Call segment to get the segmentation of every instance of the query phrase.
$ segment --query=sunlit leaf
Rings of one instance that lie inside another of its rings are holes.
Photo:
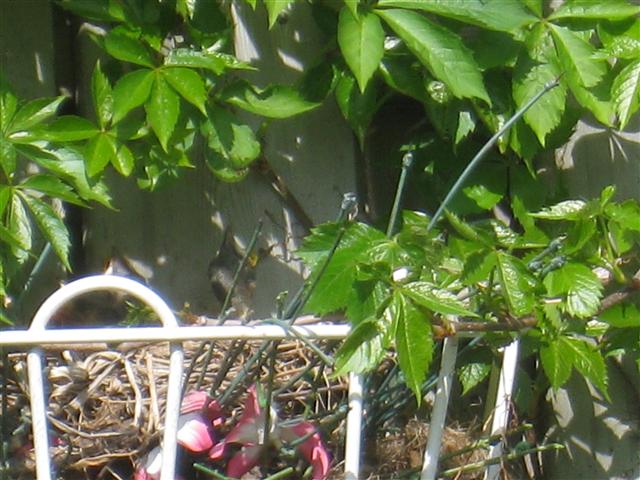
[[[640,12],[640,6],[637,6],[625,0],[608,0],[603,2],[590,0],[571,0],[565,2],[547,18],[551,20],[560,19],[584,19],[613,21],[620,20],[636,15]]]
[[[476,317],[477,314],[467,309],[463,303],[452,293],[446,290],[438,288],[424,281],[418,281],[409,283],[402,287],[402,291],[416,303],[434,312],[446,315],[455,315],[471,317]]]
[[[640,103],[640,58],[624,67],[613,81],[612,90],[613,101],[620,125],[620,129],[624,129],[633,114],[638,110]]]
[[[335,375],[344,375],[351,372],[358,373],[364,373],[376,367],[384,354],[385,350],[382,345],[382,336],[377,327],[375,320],[361,321],[351,332],[342,344],[336,354]]]
[[[71,245],[68,232],[61,218],[56,214],[51,206],[39,199],[25,194],[20,195],[34,217],[39,228],[44,235],[51,244],[55,252],[66,268],[71,270],[68,257],[69,251]]]
[[[377,69],[384,52],[384,39],[385,35],[379,17],[370,12],[363,12],[356,17],[349,9],[343,8],[340,12],[337,35],[338,43],[347,64],[350,68],[358,82],[361,92],[364,92],[367,85],[372,76]]]
[[[154,132],[165,152],[168,150],[168,143],[176,125],[180,111],[180,103],[178,95],[169,86],[161,75],[157,75],[148,100],[145,104],[145,109],[147,114],[147,118]]]
[[[394,312],[394,321],[396,325],[395,344],[398,356],[398,363],[403,374],[405,382],[414,393],[419,405],[422,398],[421,389],[433,356],[434,343],[431,331],[431,326],[428,317],[421,312],[403,295],[397,294],[391,299]]]
[[[379,69],[384,80],[390,87],[405,95],[412,97],[420,101],[425,101],[426,93],[424,82],[419,65],[407,56],[389,56],[382,59]]]
[[[533,308],[535,301],[526,278],[527,272],[526,266],[517,258],[503,252],[497,252],[497,267],[498,277],[503,295],[512,312],[517,316],[522,316],[530,313]]]
[[[540,352],[540,357],[543,369],[553,388],[557,389],[563,386],[568,380],[571,374],[573,367],[574,356],[572,351],[562,342],[557,339],[541,347]]]
[[[20,188],[34,190],[54,198],[58,198],[67,202],[78,205],[85,205],[83,201],[80,198],[67,183],[65,183],[55,176],[47,174],[37,174],[28,177],[20,184]]]
[[[12,120],[10,126],[7,131],[7,134],[28,129],[54,116],[60,105],[67,97],[62,96],[52,98],[40,98],[29,102],[19,108]]]
[[[611,400],[608,393],[608,378],[606,365],[601,353],[594,347],[583,340],[570,337],[562,337],[558,340],[566,347],[562,350],[571,350],[573,354],[573,360],[575,368],[587,379],[593,383],[604,395],[607,400]]]
[[[573,220],[578,219],[588,204],[581,200],[567,200],[546,208],[538,212],[531,212],[530,215],[535,218],[539,218],[547,220]]]
[[[593,46],[579,35],[568,28],[552,24],[551,29],[558,52],[558,56],[570,83],[588,88],[594,86],[600,82],[606,72],[606,65],[602,60],[594,59],[593,55],[595,51]]]
[[[38,135],[42,138],[52,141],[65,142],[70,142],[88,139],[96,135],[99,131],[97,127],[91,122],[85,118],[72,115],[59,117],[45,128],[41,131],[38,131]]]
[[[320,103],[307,100],[301,96],[300,92],[293,87],[280,85],[273,85],[264,89],[258,89],[242,82],[239,82],[222,92],[221,98],[228,103],[234,105],[252,113],[266,117],[279,119],[291,117],[300,114],[318,107]]]
[[[171,49],[165,60],[165,66],[178,66],[194,68],[201,68],[209,70],[219,75],[228,70],[238,69],[251,70],[255,69],[248,64],[239,60],[235,57],[228,54],[217,52],[200,51],[184,48]]]
[[[599,315],[599,318],[614,327],[621,328],[635,328],[640,327],[640,311],[636,305],[632,304],[623,304],[618,304],[608,309]]]
[[[482,76],[470,50],[464,45],[460,38],[451,31],[430,21],[426,17],[409,10],[392,9],[388,10],[378,10],[377,14],[394,30],[407,46],[432,73],[435,77],[443,81],[457,98],[479,98],[490,104],[491,102],[484,86]]]
[[[0,132],[4,132],[6,131],[18,107],[18,101],[16,96],[10,88],[6,81],[0,75]]]
[[[269,28],[272,28],[275,23],[280,15],[292,2],[292,0],[263,0],[268,14]]]
[[[179,68],[167,68],[162,71],[164,78],[169,84],[175,90],[186,100],[197,107],[206,116],[205,104],[207,100],[207,94],[204,83],[199,74],[194,71],[187,68]]]
[[[86,145],[84,150],[86,161],[87,174],[92,177],[93,177],[101,173],[111,160],[116,153],[116,147],[112,138],[107,133],[100,133],[92,138]]]
[[[513,84],[513,96],[518,108],[522,106],[542,90],[548,83],[556,80],[561,72],[551,63],[539,64],[533,61],[525,55],[519,59],[514,73]],[[559,125],[565,109],[566,87],[562,84],[549,91],[534,104],[524,115],[524,119],[535,133],[540,143],[544,146],[547,135]]]
[[[129,176],[132,172],[135,165],[135,159],[132,152],[124,143],[120,145],[115,147],[117,148],[115,155],[111,157],[111,163],[116,170],[123,176]]]
[[[211,107],[209,117],[209,121],[204,124],[202,128],[204,133],[208,139],[208,146],[215,152],[220,155],[235,168],[243,168],[248,166],[259,156],[261,148],[259,143],[253,131],[249,126],[242,123],[233,115],[229,112],[219,107]]]
[[[559,268],[548,273],[545,277],[543,281],[549,295],[554,296],[561,296],[565,298],[567,314],[581,318],[587,318],[594,315],[597,311],[599,306],[603,287],[597,276],[586,265],[578,263],[570,262]]]
[[[458,370],[458,377],[463,388],[462,395],[466,395],[470,391],[488,377],[491,371],[491,363],[486,363],[474,362],[472,363],[468,363],[462,366]]]
[[[10,202],[10,209],[7,223],[10,234],[16,241],[12,246],[12,254],[20,264],[24,262],[29,258],[29,253],[32,247],[33,237],[31,222],[20,196],[12,194]]]
[[[99,125],[104,128],[111,120],[113,113],[113,97],[111,84],[106,76],[102,71],[100,61],[97,61],[92,76],[91,83],[92,99]]]
[[[138,40],[117,30],[112,30],[104,39],[105,50],[116,59],[150,68],[154,68],[154,60],[148,49]]]
[[[335,97],[342,114],[356,135],[362,148],[366,133],[377,107],[376,96],[376,90],[371,82],[365,92],[361,93],[353,76],[345,73],[340,78],[336,86],[335,93]]]
[[[154,76],[153,71],[146,69],[140,69],[129,73],[120,78],[113,88],[113,123],[117,123],[124,118],[126,114],[134,108],[143,104],[149,96],[154,80]]]

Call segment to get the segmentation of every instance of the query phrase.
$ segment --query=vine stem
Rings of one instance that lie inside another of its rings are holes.
[[[399,218],[401,202],[405,189],[408,176],[414,162],[414,155],[412,151],[408,151],[403,157],[402,162],[402,168],[396,191],[394,202],[391,213],[386,234],[387,238],[390,238],[396,231]]]
[[[428,224],[427,230],[430,231],[442,215],[447,206],[467,179],[471,173],[503,134],[514,124],[544,95],[551,90],[559,85],[559,77],[554,80],[545,84],[542,90],[535,95],[524,105],[505,123],[503,127],[488,140],[469,163],[445,197],[445,198]]]

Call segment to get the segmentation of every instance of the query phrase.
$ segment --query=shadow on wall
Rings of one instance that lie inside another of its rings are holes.
[[[556,156],[556,163],[563,172],[563,182],[571,196],[596,197],[605,186],[616,185],[618,198],[633,198],[640,199],[640,115],[636,115],[623,132],[617,131],[601,126],[594,121],[586,120],[580,121],[570,141]]]
[[[636,369],[629,368],[634,361],[621,361],[615,360],[608,363],[610,403],[591,385],[575,372],[567,384],[556,392],[550,391],[547,397],[555,423],[548,430],[545,441],[562,443],[566,448],[550,455],[545,463],[545,474],[547,478],[566,479],[570,478],[593,479],[635,479],[640,477],[640,412],[638,408],[640,400],[640,379]]]

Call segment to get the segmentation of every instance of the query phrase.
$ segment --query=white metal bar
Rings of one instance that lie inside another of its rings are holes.
[[[430,422],[427,446],[425,452],[423,466],[421,474],[421,480],[431,480],[435,479],[437,471],[439,454],[441,445],[443,432],[450,395],[458,348],[458,337],[447,337],[443,343],[441,366],[438,379],[434,405]]]
[[[59,337],[62,332],[46,331],[45,329],[50,319],[65,303],[80,295],[94,291],[107,290],[120,290],[137,297],[153,309],[166,329],[171,330],[178,328],[178,323],[172,311],[157,294],[142,284],[126,278],[108,275],[98,275],[84,278],[67,284],[50,296],[41,306],[34,317],[29,330],[25,332],[5,332],[2,336],[3,340],[10,339],[12,333],[21,333],[36,337],[42,337],[52,333]],[[34,348],[28,354],[28,369],[33,425],[34,445],[36,457],[36,474],[38,480],[51,480],[52,476],[46,416],[45,388],[42,374],[44,365],[42,349]],[[183,361],[182,345],[172,343],[170,358],[170,370],[164,430],[163,457],[161,480],[174,480],[175,467],[177,428],[179,414]],[[22,345],[34,345],[34,342],[26,342]]]
[[[362,433],[363,403],[363,377],[357,374],[351,373],[349,377],[349,382],[348,404],[349,410],[347,416],[347,426],[345,446],[345,480],[358,480],[360,469],[360,461]]]
[[[295,326],[287,328],[276,325],[232,326],[224,325],[220,326],[154,327],[114,328],[61,329],[49,330],[11,330],[0,333],[0,346],[11,346],[18,347],[25,346],[62,345],[82,343],[156,342],[163,341],[214,340],[229,340],[233,339],[256,340],[269,340],[294,338],[298,335],[306,338],[331,339],[341,339],[346,337],[350,330],[350,326],[345,324],[319,324],[317,325]]]
[[[504,348],[503,358],[499,381],[496,403],[492,423],[491,436],[504,433],[508,425],[511,401],[514,384],[519,351],[519,341],[515,340]],[[501,464],[494,464],[487,467],[484,478],[486,480],[498,480],[501,468]],[[490,447],[488,458],[495,458],[502,455],[503,445],[502,440]]]

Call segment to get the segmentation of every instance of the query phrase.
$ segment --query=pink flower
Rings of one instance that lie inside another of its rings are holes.
[[[264,431],[266,416],[266,412],[261,409],[257,398],[255,386],[250,386],[241,419],[234,429],[219,443],[210,450],[209,457],[214,460],[218,460],[224,456],[227,444],[241,444],[241,450],[232,456],[227,467],[227,476],[239,478],[253,468],[259,461],[262,448],[271,441],[277,444],[282,441],[292,442],[303,437],[308,437],[297,447],[302,455],[309,461],[313,468],[312,480],[323,480],[327,477],[331,460],[327,450],[314,426],[308,422],[302,422],[291,427],[283,427],[278,424],[277,412],[272,407],[270,413],[270,428],[268,433]]]
[[[177,443],[189,451],[198,454],[210,450],[215,444],[212,427],[222,423],[222,411],[217,401],[211,399],[206,392],[194,391],[184,397],[178,422]],[[155,447],[147,456],[143,465],[136,470],[133,480],[156,480],[160,478],[160,474],[162,462],[162,447]]]

